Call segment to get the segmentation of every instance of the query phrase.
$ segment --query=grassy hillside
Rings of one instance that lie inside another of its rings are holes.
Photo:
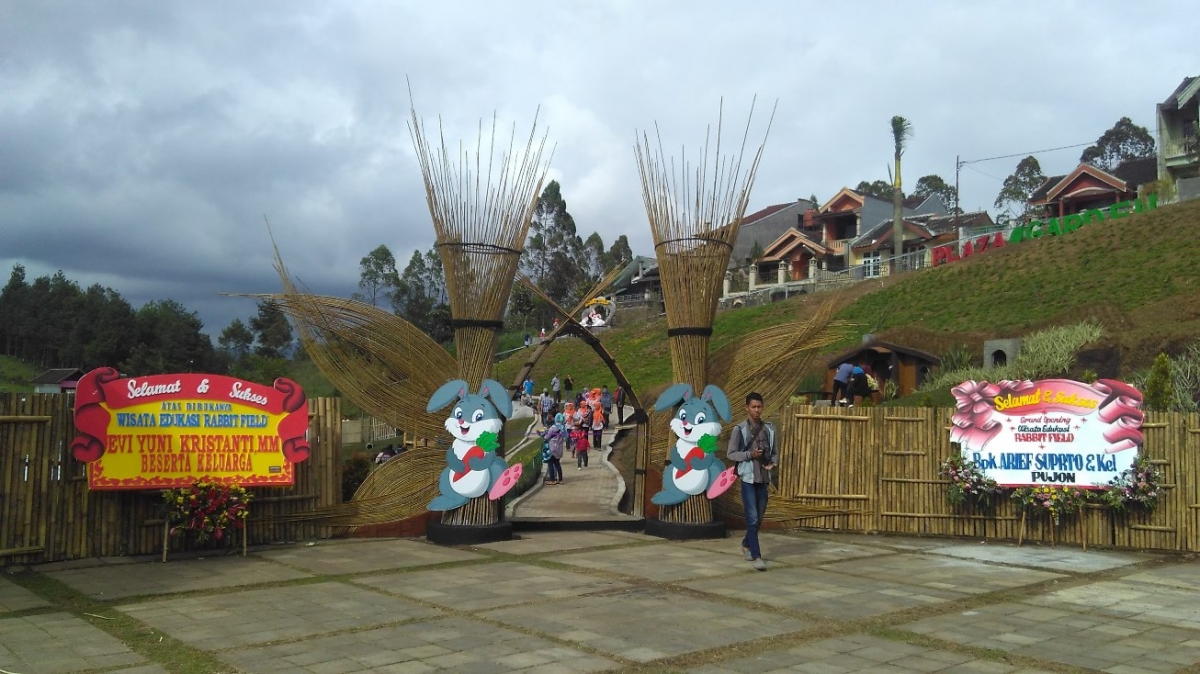
[[[13,358],[0,355],[0,392],[13,392],[17,393],[34,391],[31,380],[43,372],[43,369]]]
[[[1120,349],[1123,371],[1145,369],[1159,351],[1178,352],[1200,334],[1200,200],[1091,226],[1060,237],[1045,237],[987,252],[945,266],[859,284],[840,292],[801,296],[767,306],[718,312],[714,327],[713,348],[767,325],[804,318],[821,302],[835,298],[843,307],[837,315],[856,324],[832,353],[858,342],[865,332],[937,354],[962,343],[979,359],[984,339],[1022,336],[1045,327],[1092,319],[1107,329],[1106,341]],[[638,390],[671,381],[665,320],[660,320],[609,329],[601,338]],[[611,386],[615,382],[592,351],[576,339],[561,339],[551,346],[533,371],[538,388],[546,386],[554,373],[571,373],[578,384]],[[497,366],[497,377],[507,385],[530,355],[522,350]]]
[[[1060,237],[1046,237],[1009,246],[934,269],[910,274],[848,306],[841,316],[872,326],[874,333],[955,336],[972,346],[986,338],[1021,336],[1039,328],[1091,319],[1101,324],[1121,347],[1126,368],[1145,368],[1160,350],[1178,351],[1200,331],[1200,201],[1191,201],[1112,222],[1092,225]]]

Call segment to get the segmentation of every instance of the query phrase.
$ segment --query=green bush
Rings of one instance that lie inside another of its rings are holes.
[[[373,464],[372,458],[368,454],[356,452],[342,464],[342,489],[343,503],[351,500],[354,494],[366,479],[372,470]]]
[[[1194,342],[1183,353],[1169,358],[1170,390],[1167,406],[1161,409],[1182,412],[1197,411],[1200,407],[1196,398],[1200,393],[1200,342]],[[1130,383],[1145,393],[1148,393],[1149,377],[1153,371],[1153,367],[1149,372],[1138,373],[1130,377]]]
[[[532,453],[530,457],[521,462],[523,466],[523,471],[521,477],[518,482],[504,497],[504,503],[506,506],[513,500],[521,496],[540,480],[542,464],[539,444],[538,451]]]
[[[946,352],[941,355],[942,366],[945,371],[954,371],[965,370],[971,367],[971,354],[969,348],[964,344],[960,344],[950,348]]]
[[[1077,325],[1056,327],[1034,333],[1024,338],[1021,350],[1014,362],[1008,365],[987,369],[973,367],[955,370],[944,367],[940,372],[925,381],[919,391],[925,391],[954,386],[964,381],[1036,380],[1066,374],[1074,363],[1076,355],[1080,348],[1098,339],[1103,333],[1102,327],[1085,321]]]

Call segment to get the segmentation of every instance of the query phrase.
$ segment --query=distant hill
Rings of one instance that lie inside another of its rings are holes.
[[[712,349],[759,328],[808,316],[816,305],[835,296],[844,305],[837,315],[857,324],[830,354],[859,341],[865,333],[941,355],[954,345],[965,344],[978,361],[982,356],[983,340],[1022,336],[1038,329],[1090,319],[1106,328],[1105,344],[1119,350],[1122,374],[1147,368],[1158,351],[1177,353],[1200,335],[1200,200],[1167,206],[1119,220],[1090,225],[1065,235],[1035,239],[993,250],[946,265],[859,284],[840,292],[802,296],[761,307],[725,310],[716,315]],[[669,382],[672,377],[664,319],[611,328],[600,337],[637,390]],[[578,385],[613,385],[612,377],[587,346],[575,339],[561,339],[551,346],[533,371],[537,389],[547,386],[554,373],[571,373]],[[530,355],[522,350],[497,365],[497,376],[507,386]]]
[[[837,292],[803,295],[765,306],[718,311],[711,346],[714,350],[741,336],[765,327],[807,318],[821,304],[833,298],[841,307],[837,316],[855,323],[841,342],[827,351],[832,354],[858,342],[864,333],[940,355],[961,344],[979,361],[985,339],[1022,336],[1049,326],[1093,320],[1107,329],[1101,345],[1119,354],[1122,376],[1148,368],[1158,352],[1180,353],[1200,335],[1200,199],[1084,228],[1063,236],[1042,238],[991,250],[944,266],[861,283]],[[639,392],[673,380],[664,319],[622,325],[619,313],[616,325],[600,337]],[[563,338],[552,345],[533,370],[537,389],[547,388],[554,373],[573,375],[577,388],[616,384],[601,361],[579,339]],[[0,355],[0,391],[33,391],[29,382],[41,369]],[[312,396],[337,394],[307,358],[293,363],[292,374]],[[496,365],[496,377],[508,386],[532,352],[523,348]],[[509,340],[519,344],[520,335],[508,335]]]

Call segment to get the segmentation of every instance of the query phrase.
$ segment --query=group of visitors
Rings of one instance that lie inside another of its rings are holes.
[[[385,448],[375,455],[374,462],[377,465],[381,465],[385,463],[406,450],[403,444],[397,449],[391,444],[387,444]],[[368,444],[367,449],[372,448]]]
[[[577,463],[577,471],[588,468],[591,447],[601,448],[603,441],[603,431],[608,427],[613,405],[620,395],[614,396],[606,386],[589,390],[585,389],[572,397],[574,383],[569,373],[562,381],[556,373],[552,379],[550,390],[544,389],[536,404],[544,430],[540,434],[543,439],[543,460],[547,467],[546,484],[562,484],[563,480],[561,460],[568,450]],[[567,394],[565,404],[562,395],[564,388]]]

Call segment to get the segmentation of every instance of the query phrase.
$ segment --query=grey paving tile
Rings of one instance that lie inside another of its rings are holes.
[[[315,574],[324,575],[334,575],[407,568],[452,562],[482,559],[481,555],[465,550],[440,546],[417,539],[359,539],[344,541],[320,541],[313,545],[299,545],[276,548],[254,553],[255,557],[283,564]]]
[[[769,532],[762,532],[759,538],[763,557],[770,561],[801,565],[814,565],[856,558],[896,554],[885,548],[854,544],[848,542]],[[730,530],[726,539],[679,542],[680,546],[735,555],[740,558],[742,554],[740,542],[745,534],[740,530]]]
[[[796,567],[776,567],[765,573],[750,571],[743,575],[699,580],[683,583],[685,587],[703,592],[735,598],[838,620],[856,619],[963,598],[965,593],[941,588],[927,588],[841,574],[819,569]]]
[[[1157,584],[1200,591],[1200,564],[1193,562],[1168,564],[1125,576],[1123,580]]]
[[[490,550],[515,555],[526,555],[552,553],[587,548],[626,544],[632,541],[618,532],[599,532],[579,531],[577,532],[541,532],[521,534],[512,540],[473,546],[478,549]]]
[[[547,557],[551,560],[588,569],[599,569],[659,582],[676,581],[733,574],[752,569],[740,556],[701,550],[671,542],[662,542],[657,544],[626,548],[583,552]]]
[[[1139,563],[1156,558],[1147,554],[1106,551],[1084,551],[1078,548],[1060,547],[1055,548],[1032,545],[1017,546],[1007,543],[970,544],[953,543],[931,548],[930,553],[968,559],[1077,573],[1089,573],[1114,569]]]
[[[1000,650],[1050,662],[1107,671],[1117,667],[1134,667],[1151,672],[1174,672],[1184,664],[1200,662],[1200,632],[1130,619],[1080,613],[1019,603],[986,606],[966,612],[932,617],[904,625],[903,629],[953,642]],[[1122,634],[1113,634],[1113,627],[1119,627]]]
[[[172,560],[164,564],[157,561],[112,564],[63,569],[45,573],[93,599],[111,601],[133,596],[165,594],[201,590],[217,590],[233,587],[310,577],[309,574],[250,557],[222,556]]]
[[[752,610],[665,591],[660,589],[636,588],[628,591],[578,597],[540,605],[534,610],[511,608],[485,612],[485,617],[584,645],[593,649],[639,662],[645,662],[726,645],[803,630],[809,627],[808,623],[759,610]]]
[[[1054,607],[1071,607],[1092,609],[1102,614],[1197,630],[1197,638],[1200,638],[1200,589],[1189,589],[1172,585],[1140,582],[1128,578],[1116,581],[1104,581],[1063,589],[1030,599],[1028,603]]]
[[[927,537],[886,534],[863,534],[839,532],[805,531],[799,534],[807,538],[833,542],[878,547],[894,550],[909,552],[916,552],[936,549],[949,545],[959,544],[960,540],[944,537]]]
[[[205,650],[219,650],[315,635],[341,630],[374,626],[397,621],[438,616],[440,612],[400,598],[341,583],[329,582],[319,584],[272,588],[181,599],[165,599],[125,606],[118,609],[148,625],[184,642]]]
[[[0,576],[0,615],[21,610],[51,606],[51,604],[30,591]]]
[[[537,666],[550,671],[573,672],[594,672],[616,668],[618,663],[549,640],[484,623],[458,618],[448,618],[307,639],[301,642],[248,648],[222,653],[220,658],[248,672],[296,671],[314,674],[344,672],[408,672],[451,671],[469,673],[528,671]]]
[[[628,584],[613,580],[514,562],[490,564],[458,568],[449,573],[443,571],[413,572],[354,579],[354,583],[381,589],[408,597],[463,611],[475,611],[534,601],[543,601],[626,588]]]
[[[120,641],[85,621],[69,614],[58,612],[31,616],[0,618],[0,669],[23,674],[54,674],[145,663],[145,659]]]
[[[1061,574],[1029,569],[989,564],[957,558],[923,554],[915,554],[857,559],[822,565],[824,570],[911,585],[974,594],[1009,589],[1065,577]]]

